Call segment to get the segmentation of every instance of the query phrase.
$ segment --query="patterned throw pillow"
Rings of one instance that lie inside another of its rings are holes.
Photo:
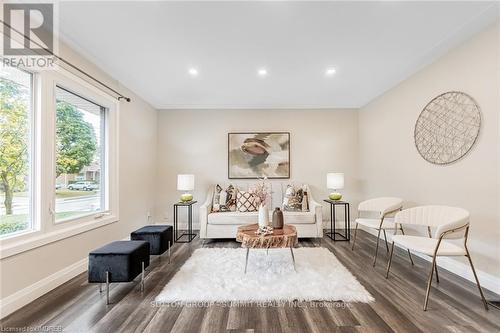
[[[237,210],[240,212],[252,212],[257,211],[256,198],[252,193],[245,191],[238,191],[237,196]]]
[[[288,185],[285,192],[283,203],[283,211],[308,211],[307,193],[302,186],[297,188],[292,185]]]
[[[218,184],[217,184],[214,191],[212,206],[212,212],[219,212],[236,211],[236,196],[237,190],[233,185],[229,185],[225,190]]]

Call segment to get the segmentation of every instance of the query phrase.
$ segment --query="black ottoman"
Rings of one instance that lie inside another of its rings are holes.
[[[144,288],[144,269],[149,266],[149,244],[145,241],[115,241],[89,253],[88,280],[89,283],[106,283],[106,304],[109,304],[109,284],[113,282],[131,282],[141,273],[141,292]],[[100,292],[102,290],[100,285]]]
[[[168,225],[148,225],[150,226],[145,226],[131,233],[131,240],[143,240],[148,242],[150,247],[150,255],[160,255],[169,249],[169,261],[170,259],[170,248],[173,243],[173,230],[172,226]]]

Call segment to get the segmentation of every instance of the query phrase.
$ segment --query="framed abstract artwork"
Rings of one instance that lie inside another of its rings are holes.
[[[286,179],[290,178],[290,133],[286,132],[267,132],[263,133],[228,133],[228,179],[252,179],[266,177],[272,179]]]

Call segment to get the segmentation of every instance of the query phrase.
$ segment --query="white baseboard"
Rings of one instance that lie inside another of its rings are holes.
[[[78,275],[87,270],[88,262],[88,258],[85,258],[43,279],[0,300],[0,319],[5,317],[26,305],[50,291],[63,284]]]
[[[474,283],[475,281],[472,271],[468,263],[462,263],[449,257],[439,257],[437,261],[437,265],[449,271]],[[500,294],[500,278],[480,270],[476,268],[476,272],[479,280],[482,287],[497,294]],[[422,254],[414,253],[419,257],[424,259],[430,262],[432,261],[431,257]],[[363,230],[377,237],[377,231],[373,229],[365,229],[360,226]],[[392,235],[387,234],[389,242]],[[383,235],[379,238],[383,239]]]

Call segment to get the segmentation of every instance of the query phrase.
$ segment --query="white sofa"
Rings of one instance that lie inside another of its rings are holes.
[[[205,239],[228,238],[235,238],[239,226],[258,222],[257,212],[212,212],[212,204],[215,185],[210,187],[205,202],[199,207],[200,231],[200,238]],[[323,237],[322,205],[316,202],[313,198],[310,190],[308,188],[309,211],[305,212],[298,212],[284,211],[284,223],[296,226],[298,238],[314,238]],[[282,207],[283,194],[287,184],[273,182],[271,185],[272,196],[269,214],[269,220],[272,221],[272,211],[276,207]],[[235,184],[238,188],[243,190],[247,188],[249,184]]]

